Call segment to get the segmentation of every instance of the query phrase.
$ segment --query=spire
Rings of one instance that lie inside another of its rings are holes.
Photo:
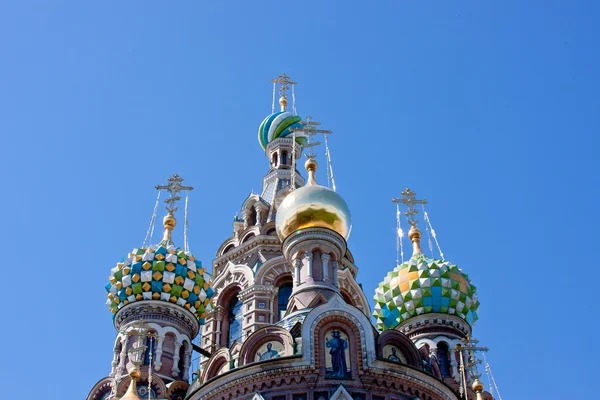
[[[194,189],[193,187],[180,185],[185,180],[175,173],[172,177],[168,178],[168,185],[158,185],[154,188],[158,190],[165,190],[170,194],[169,198],[165,200],[167,213],[163,220],[164,229],[163,242],[172,242],[172,232],[176,225],[176,219],[174,214],[178,209],[178,202],[182,198],[178,195],[182,191],[190,191]],[[184,224],[187,226],[187,219]]]
[[[315,161],[314,156],[309,156],[307,161],[305,163],[305,167],[308,173],[308,180],[306,185],[309,186],[314,186],[318,185],[316,178],[315,173],[318,167],[318,163]]]
[[[401,192],[402,198],[393,198],[391,202],[404,204],[408,210],[404,213],[407,217],[408,222],[411,226],[408,235],[413,244],[413,256],[423,253],[420,246],[421,233],[417,226],[418,222],[414,217],[419,211],[413,207],[417,204],[427,204],[427,200],[416,200],[416,193],[408,188]]]
[[[271,81],[274,83],[274,90],[275,88],[275,84],[280,83],[279,93],[280,91],[280,97],[279,101],[281,112],[285,112],[288,104],[287,93],[291,85],[292,89],[292,95],[294,95],[294,86],[297,82],[292,81],[290,77],[284,73]],[[294,114],[295,112],[295,104],[294,106]],[[275,90],[273,94],[275,97]]]

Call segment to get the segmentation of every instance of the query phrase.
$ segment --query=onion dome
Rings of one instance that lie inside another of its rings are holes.
[[[392,329],[401,323],[414,316],[429,313],[442,313],[454,315],[464,319],[471,327],[478,318],[477,311],[479,304],[476,288],[470,281],[468,275],[464,273],[455,265],[447,261],[428,258],[422,253],[417,253],[409,260],[388,273],[384,281],[379,284],[374,296],[375,306],[373,314],[377,321],[379,330]]]
[[[201,262],[191,254],[174,245],[171,239],[171,232],[175,225],[175,217],[170,213],[164,218],[165,232],[164,237],[160,244],[135,249],[113,268],[106,287],[108,299],[106,303],[113,314],[126,305],[135,302],[147,300],[155,300],[164,301],[176,304],[189,310],[201,323],[211,309],[210,301],[214,293],[211,280]]]
[[[300,117],[289,112],[282,111],[274,113],[266,117],[261,124],[258,131],[258,140],[263,149],[265,149],[269,143],[277,138],[291,136],[292,132],[290,128],[299,128],[303,127],[300,123],[301,119]],[[304,144],[308,141],[302,132],[296,132],[296,142],[300,144]]]
[[[316,184],[315,173],[318,165],[313,159],[309,159],[305,164],[309,177],[306,185],[293,191],[285,197],[277,211],[276,218],[276,227],[278,236],[282,241],[293,232],[303,229],[317,227],[330,229],[341,235],[344,239],[348,239],[351,229],[351,216],[349,208],[343,198],[331,189]]]

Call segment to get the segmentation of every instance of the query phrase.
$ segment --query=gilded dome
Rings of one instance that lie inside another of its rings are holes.
[[[160,245],[143,248],[135,249],[112,269],[106,289],[108,298],[107,304],[111,312],[115,313],[124,306],[134,302],[148,300],[161,300],[176,304],[189,310],[201,323],[211,308],[210,302],[214,293],[210,279],[200,261],[195,259],[192,254],[174,246],[172,243],[163,241]]]
[[[343,198],[333,190],[319,185],[315,182],[314,173],[318,164],[310,158],[305,165],[309,173],[308,185],[297,189],[287,195],[278,208],[276,218],[276,227],[279,238],[283,240],[293,232],[303,229],[317,227],[330,229],[341,235],[344,239],[348,239],[351,229],[351,216],[349,208]]]
[[[454,315],[464,319],[471,327],[478,318],[477,311],[479,304],[476,288],[470,281],[468,275],[464,273],[456,266],[447,261],[428,258],[422,253],[417,253],[408,261],[398,266],[386,276],[385,280],[379,284],[374,296],[375,306],[373,314],[380,330],[391,329],[414,316],[429,313],[442,313]]]

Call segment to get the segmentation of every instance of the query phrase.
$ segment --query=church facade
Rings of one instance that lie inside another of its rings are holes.
[[[466,274],[449,261],[427,257],[420,248],[421,233],[414,217],[416,197],[408,188],[399,200],[407,207],[413,255],[386,275],[374,294],[374,310],[357,280],[359,268],[346,244],[351,230],[351,213],[342,195],[316,182],[315,172],[319,166],[309,149],[316,125],[288,111],[287,89],[294,84],[285,74],[274,80],[281,86],[280,111],[267,116],[259,127],[259,142],[265,153],[267,171],[260,194],[249,194],[233,221],[231,237],[222,241],[209,274],[187,249],[178,249],[171,239],[179,193],[188,189],[176,175],[163,189],[170,193],[167,216],[163,219],[164,233],[162,242],[135,250],[112,270],[106,291],[117,331],[110,374],[96,383],[86,399],[91,400],[125,399],[216,400],[242,399],[287,400],[418,400],[494,399],[478,379],[476,353],[481,349],[471,337],[479,305],[476,289]],[[303,152],[306,156],[306,180],[298,171]],[[192,370],[192,354],[199,354],[199,365]]]

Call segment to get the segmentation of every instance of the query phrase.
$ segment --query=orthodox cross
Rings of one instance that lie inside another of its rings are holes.
[[[271,81],[275,84],[279,83],[280,85],[279,89],[280,95],[280,104],[282,108],[281,111],[283,112],[287,106],[287,92],[290,88],[290,85],[294,85],[298,82],[292,81],[289,76],[284,73]],[[274,87],[274,91],[275,93],[275,85]]]
[[[165,190],[171,194],[169,198],[165,200],[167,212],[171,214],[175,213],[178,210],[177,203],[181,198],[178,194],[182,191],[190,191],[194,189],[192,186],[184,186],[180,184],[184,180],[178,174],[174,174],[172,177],[168,178],[168,185],[157,185],[155,188],[158,190]]]
[[[482,361],[476,358],[476,351],[486,352],[490,349],[486,347],[481,347],[477,345],[479,341],[469,336],[463,339],[462,338],[463,345],[458,345],[454,348],[459,352],[460,363],[460,367],[459,369],[461,377],[461,384],[459,390],[460,394],[465,396],[467,399],[467,372],[473,380],[478,380],[481,375],[477,370],[477,366]]]
[[[397,203],[401,203],[405,205],[408,209],[405,213],[408,221],[411,226],[416,226],[418,222],[414,217],[419,211],[413,207],[417,204],[427,204],[427,200],[417,200],[415,197],[416,193],[408,188],[401,192],[402,197],[392,199],[392,202]]]
[[[303,148],[310,148],[307,152],[306,156],[311,159],[315,157],[312,147],[322,144],[319,142],[312,142],[312,137],[319,133],[326,135],[333,132],[330,130],[316,129],[317,126],[321,125],[321,122],[313,121],[311,116],[307,116],[305,121],[298,122],[304,127],[300,128],[290,128],[291,131],[294,132],[294,137],[296,132],[302,132],[307,138],[308,143],[300,147]]]
[[[311,148],[320,144],[320,142],[312,142],[312,137],[318,133],[329,134],[333,132],[330,130],[317,129],[316,127],[320,125],[321,122],[313,121],[311,116],[307,116],[305,121],[301,121],[302,128],[289,128],[293,133],[293,142],[294,144],[292,152],[292,167],[291,190],[295,190],[296,153],[295,155],[296,132],[302,132],[307,138],[308,143],[300,146],[302,149],[309,148],[306,155],[309,159],[314,159],[316,156]]]

